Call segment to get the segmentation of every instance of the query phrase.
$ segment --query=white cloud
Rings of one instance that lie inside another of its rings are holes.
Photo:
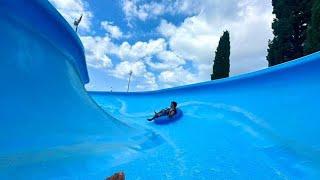
[[[180,85],[193,83],[198,81],[195,74],[189,73],[191,72],[187,70],[180,66],[176,68],[171,70],[167,70],[160,73],[159,77],[159,81],[167,85],[166,86],[166,87],[170,87]]]
[[[267,62],[265,58],[267,54],[268,41],[272,36],[271,24],[273,17],[271,13],[271,7],[269,11],[261,10],[261,7],[257,6],[248,5],[243,12],[244,13],[242,21],[238,21],[230,24],[231,38],[232,41],[231,46],[231,73],[236,74],[243,73],[258,70],[267,67]]]
[[[136,87],[137,89],[146,90],[153,90],[158,88],[157,80],[154,74],[147,70],[148,63],[146,62],[152,63],[151,58],[156,56],[161,62],[162,66],[166,67],[162,69],[172,68],[185,63],[185,61],[180,57],[172,52],[167,50],[167,45],[164,39],[160,38],[161,39],[151,40],[147,42],[138,41],[132,45],[127,42],[124,42],[120,45],[114,44],[108,34],[102,37],[98,36],[82,36],[81,39],[84,45],[86,53],[87,61],[88,66],[94,68],[99,69],[104,68],[105,72],[112,76],[123,80],[127,80],[129,72],[132,71],[133,73],[133,81],[139,82]],[[109,56],[112,55],[117,56],[121,61],[117,64],[114,65]]]
[[[202,63],[207,63],[212,59],[213,49],[216,47],[219,40],[219,35],[216,35],[220,32],[215,32],[214,28],[211,28],[211,25],[195,16],[186,19],[181,26],[177,27],[172,27],[175,25],[163,21],[158,28],[159,32],[166,32],[167,27],[171,33],[163,33],[164,36],[168,37],[169,41],[170,48],[175,52],[183,56],[184,60],[185,59],[191,60],[197,63],[201,62]]]
[[[83,43],[85,48],[86,58],[88,66],[90,66],[96,68],[111,68],[113,65],[111,60],[107,55],[107,53],[111,53],[115,48],[109,37],[105,36],[106,37],[102,37],[96,36],[97,37],[87,36],[82,36],[81,39]]]
[[[198,64],[200,65],[196,66],[194,72],[190,72],[192,71],[181,66],[180,66],[162,71],[159,76],[158,79],[160,83],[161,81],[162,87],[163,87],[167,88],[176,86],[183,85],[200,82],[203,81],[209,81],[210,79],[210,75],[212,72],[212,67],[211,65],[209,66],[205,64]]]
[[[106,21],[102,21],[101,24],[101,25],[109,34],[112,38],[118,39],[122,37],[123,37],[123,33],[120,29],[119,27],[114,25],[113,22]]]
[[[144,76],[144,80],[137,84],[136,87],[138,89],[144,91],[151,90],[155,90],[159,88],[158,84],[157,84],[155,75],[154,74],[150,72],[146,72],[145,74],[144,72],[143,78]]]
[[[273,18],[271,4],[270,0],[256,1],[250,1],[246,0],[222,2],[217,7],[217,1],[211,0],[206,1],[201,1],[203,8],[199,14],[185,19],[181,25],[177,26],[164,20],[162,20],[157,30],[168,40],[169,48],[176,54],[180,54],[184,60],[191,60],[196,70],[202,70],[209,71],[206,77],[201,72],[195,75],[197,81],[201,81],[208,80],[210,76],[210,68],[203,67],[212,67],[214,57],[214,53],[221,35],[224,30],[229,30],[231,34],[231,74],[237,74],[257,70],[268,66],[265,60],[268,39],[272,37],[271,24]]]
[[[146,61],[146,62],[152,69],[157,70],[166,70],[173,69],[181,65],[183,65],[186,63],[184,59],[180,56],[171,51],[166,51],[168,50],[160,52],[156,55],[156,56],[159,61],[160,62],[153,62],[151,58],[147,58]]]
[[[153,2],[141,4],[142,5],[138,5],[139,1],[140,0],[123,0],[122,2],[123,6],[123,10],[126,16],[127,20],[131,21],[129,20],[136,18],[137,18],[143,21],[144,21],[149,18],[157,15],[161,15],[164,13],[165,9],[165,8],[162,4]]]
[[[260,69],[267,66],[265,59],[268,39],[272,37],[271,23],[273,18],[272,13],[271,0],[230,0],[226,1],[214,0],[166,0],[158,1],[136,0],[122,0],[122,9],[128,21],[130,21],[134,19],[144,21],[157,18],[163,18],[165,14],[175,15],[180,14],[189,16],[177,26],[163,19],[156,31],[164,37],[145,41],[138,41],[134,43],[123,41],[119,44],[112,41],[122,39],[127,36],[123,32],[118,26],[108,21],[103,21],[100,25],[107,33],[102,36],[81,36],[85,48],[88,66],[94,68],[105,69],[106,73],[121,80],[127,80],[129,71],[133,70],[133,81],[136,82],[135,87],[140,90],[147,90],[180,85],[209,80],[212,69],[212,65],[214,57],[214,53],[221,35],[224,30],[229,30],[231,37],[231,75],[237,74]],[[50,0],[63,15],[67,19],[70,24],[83,13],[84,18],[80,25],[80,31],[88,33],[91,31],[91,22],[93,14],[89,9],[85,0]],[[117,57],[120,62],[112,58]]]
[[[195,82],[195,75],[190,73],[182,67],[186,62],[181,56],[167,49],[167,45],[164,39],[149,40],[148,42],[144,42],[138,41],[132,45],[127,42],[125,42],[118,46],[112,42],[108,35],[103,37],[95,36],[96,37],[88,36],[83,36],[81,38],[85,47],[87,58],[87,62],[90,67],[97,68],[104,68],[107,73],[112,76],[122,80],[127,80],[129,72],[133,71],[133,82],[137,82],[136,88],[140,90],[153,90],[159,88],[157,81],[158,80],[166,83],[167,87],[175,85],[179,85],[189,82]],[[113,67],[113,64],[108,55],[117,55],[121,61]],[[148,70],[148,66],[154,70],[164,72],[157,78],[152,71]],[[177,77],[172,76],[176,73]],[[164,77],[167,75],[171,75],[166,78]],[[182,78],[183,75],[186,78]]]
[[[207,65],[208,64],[200,64],[196,67],[197,77],[197,82],[207,81],[211,80],[212,68],[213,68],[211,64]]]
[[[162,61],[167,62],[171,64],[171,65],[176,64],[180,65],[185,64],[185,60],[180,56],[171,51],[163,51],[159,53],[158,53],[157,57],[161,60],[164,60]]]
[[[188,15],[194,14],[200,12],[201,3],[197,0],[164,0],[160,2],[141,0],[122,0],[122,8],[125,15],[128,21],[132,20],[133,19],[138,19],[144,21],[148,19],[156,18],[159,16],[166,14],[170,14],[174,15],[180,13],[182,13]]]
[[[131,70],[133,72],[133,76],[143,76],[143,74],[147,72],[146,69],[146,67],[144,63],[140,61],[134,62],[124,61],[122,62],[121,62],[116,66],[114,70],[111,71],[113,76],[118,77],[116,78],[126,79],[128,76]]]
[[[138,8],[135,1],[133,0],[123,0],[123,10],[128,20],[132,18],[137,17],[141,20],[146,20],[148,16],[147,12],[143,11],[144,10],[138,9]]]
[[[91,19],[93,18],[93,14],[88,8],[86,1],[82,0],[49,0],[62,15],[69,23],[72,27],[75,20],[79,18],[82,14],[83,16],[82,20],[79,26],[79,30],[83,30],[85,32],[89,32],[91,29]]]
[[[137,88],[141,90],[153,90],[158,88],[158,83],[157,85],[156,79],[153,73],[147,71],[146,65],[143,62],[139,61],[134,62],[128,61],[123,61],[118,64],[113,70],[109,71],[110,75],[120,79],[126,80],[129,76],[130,71],[132,71],[132,81],[136,81],[137,83],[136,89]]]
[[[177,29],[178,28],[174,25],[170,23],[169,23],[165,20],[161,20],[161,22],[159,26],[157,27],[157,31],[165,37],[169,37],[174,35]]]
[[[215,21],[222,19],[218,17],[224,17],[224,21],[235,18],[241,14],[242,7],[248,6],[248,5],[260,3],[258,0],[230,0],[226,1],[216,0],[164,0],[158,1],[136,0],[122,0],[122,8],[125,15],[128,20],[137,19],[144,21],[148,19],[158,18],[166,14],[175,15],[179,14],[182,15],[190,16],[202,14],[206,17],[208,21]]]
[[[164,39],[160,38],[161,39],[153,40],[149,40],[149,42],[143,42],[139,41],[134,44],[135,45],[131,45],[127,42],[122,43],[119,48],[117,55],[123,60],[133,61],[137,61],[147,57],[152,56],[156,54],[165,50],[166,50],[167,46],[167,45]]]
[[[167,49],[167,45],[164,39],[150,40],[147,42],[138,41],[132,45],[127,42],[124,42],[120,45],[115,44],[111,39],[118,39],[129,36],[123,33],[119,27],[108,21],[102,21],[100,24],[103,29],[107,32],[104,36],[95,36],[89,35],[91,28],[91,20],[93,16],[93,12],[89,11],[87,3],[83,0],[49,0],[72,26],[74,21],[82,14],[84,15],[79,27],[79,30],[88,34],[84,36],[80,36],[82,42],[83,42],[85,50],[87,63],[89,68],[102,69],[110,75],[120,79],[126,80],[128,76],[129,71],[133,70],[133,81],[136,80],[137,82],[136,88],[143,90],[152,90],[158,88],[155,75],[151,72],[148,72],[144,60],[148,57],[152,57]],[[114,65],[111,59],[111,55],[118,56],[122,62]],[[86,88],[94,88],[93,84],[89,84]],[[155,6],[155,11],[162,11]]]

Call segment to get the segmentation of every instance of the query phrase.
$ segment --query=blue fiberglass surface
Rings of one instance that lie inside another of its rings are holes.
[[[320,82],[320,52],[298,60],[251,74],[210,82],[151,92],[129,93],[86,92],[83,86],[88,82],[88,78],[82,44],[77,36],[66,22],[47,1],[35,0],[0,0],[0,34],[2,35],[0,45],[0,108],[0,179],[102,179],[117,171],[124,171],[128,179],[320,179],[320,127],[318,109]],[[159,125],[146,120],[156,111],[168,106],[173,99],[184,113],[179,120],[163,125]]]
[[[317,94],[320,88],[319,78],[320,74],[320,52],[297,60],[261,71],[236,77],[198,84],[151,92],[133,93],[121,93],[91,92],[91,95],[102,108],[117,118],[142,126],[150,128],[165,139],[165,143],[149,151],[141,158],[115,168],[114,171],[122,169],[131,177],[139,177],[143,179],[152,179],[156,176],[160,179],[292,179],[319,179],[320,175],[320,127],[318,109],[319,98]],[[169,106],[171,101],[178,101],[178,107],[184,111],[181,120],[165,125],[158,125],[145,120],[153,115],[153,111]]]
[[[103,111],[91,98],[84,89],[84,83],[88,81],[82,44],[76,35],[65,21],[47,1],[33,0],[0,0],[0,32],[2,36],[0,44],[0,92],[1,96],[0,105],[0,179],[76,179],[80,178],[103,179],[109,173],[109,167],[118,165],[135,158],[139,152],[135,150],[139,144],[144,145],[145,150],[163,142],[162,138],[151,131],[141,127],[133,127],[126,123],[115,119]]]

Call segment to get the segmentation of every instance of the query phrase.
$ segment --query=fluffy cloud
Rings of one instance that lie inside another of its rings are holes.
[[[134,72],[133,73],[133,77],[140,83],[135,88],[142,90],[153,90],[159,88],[157,81],[161,76],[157,78],[153,72],[148,71],[148,67],[154,70],[162,71],[169,70],[167,71],[177,68],[182,71],[181,67],[177,67],[184,64],[186,64],[185,60],[178,55],[169,50],[166,42],[164,38],[160,38],[155,40],[150,40],[147,42],[143,42],[139,41],[132,45],[127,42],[122,43],[117,49],[115,53],[122,61],[116,66],[114,70],[110,71],[110,74],[118,78],[122,79],[126,79],[130,71]],[[173,86],[168,81],[169,86]],[[163,81],[167,81],[164,78]],[[176,79],[175,82],[179,82]],[[182,72],[185,73],[185,71]]]
[[[79,18],[82,13],[83,17],[82,20],[79,26],[79,30],[83,30],[85,32],[89,32],[91,29],[91,20],[93,16],[92,12],[88,9],[88,6],[85,1],[79,0],[49,0],[64,17],[69,23],[72,27],[74,22],[74,21]]]
[[[271,8],[269,4],[269,9],[261,9],[263,8],[254,4],[250,4],[252,5],[247,5],[243,11],[242,20],[232,23],[229,28],[231,32],[231,70],[232,74],[236,74],[248,72],[258,70],[267,67],[267,63],[266,59],[267,51],[268,39],[271,39],[272,35],[271,24],[273,17],[271,13]]]
[[[150,89],[148,90],[153,90],[158,88],[158,84],[156,83],[156,79],[153,73],[147,71],[146,65],[143,62],[139,61],[133,62],[127,61],[123,61],[118,64],[114,69],[109,72],[110,74],[111,75],[120,79],[125,79],[125,81],[128,77],[130,72],[132,71],[132,79],[135,80],[139,82],[136,87],[137,88],[141,90],[145,90]]]
[[[150,59],[153,57],[157,57],[163,63],[158,63],[155,68],[156,69],[162,66],[166,67],[162,69],[166,69],[176,67],[181,64],[184,64],[185,62],[182,58],[176,55],[172,52],[167,50],[167,45],[164,39],[149,40],[148,42],[139,41],[131,45],[130,43],[124,42],[120,45],[113,43],[111,39],[107,33],[104,37],[96,36],[82,36],[81,39],[84,45],[86,53],[87,61],[88,66],[94,68],[99,69],[103,68],[109,75],[123,80],[127,80],[129,72],[132,71],[133,73],[133,80],[138,82],[136,88],[142,90],[153,90],[158,88],[157,79],[155,75],[151,72],[147,70],[150,63],[156,64]],[[113,65],[113,63],[109,57],[110,55],[117,56],[120,60],[119,64]]]
[[[80,37],[85,49],[87,64],[89,68],[97,69],[101,69],[111,76],[124,80],[127,80],[129,72],[133,70],[133,80],[137,81],[136,89],[143,90],[154,90],[159,88],[154,74],[147,71],[147,67],[143,59],[147,57],[150,57],[165,50],[167,46],[164,39],[151,40],[148,42],[143,42],[139,41],[132,45],[127,42],[124,42],[120,45],[115,44],[111,39],[117,39],[128,36],[124,35],[120,28],[111,22],[103,21],[99,24],[107,33],[103,36],[94,36],[90,35],[91,25],[91,19],[94,15],[89,11],[85,1],[79,0],[49,0],[72,26],[73,25],[73,21],[78,18],[82,14],[84,15],[79,27],[81,31],[85,32],[89,35],[82,35]],[[118,56],[121,62],[115,65],[112,61],[111,55]],[[90,89],[95,87],[95,85],[90,83],[86,87]]]
[[[143,77],[144,77],[144,81],[142,81],[142,83],[136,85],[136,87],[137,89],[146,91],[147,90],[155,90],[159,88],[159,86],[156,81],[156,78],[154,74],[150,72],[146,72],[148,73],[145,73]]]
[[[118,26],[113,25],[113,22],[103,21],[102,20],[101,25],[112,38],[118,39],[122,37],[123,35],[123,33]]]
[[[71,24],[83,12],[84,18],[80,25],[80,33],[87,33],[81,39],[85,48],[88,67],[96,69],[102,69],[110,76],[123,80],[127,80],[128,74],[132,69],[135,88],[141,90],[148,90],[187,84],[209,80],[212,68],[214,53],[223,30],[229,30],[231,37],[231,75],[260,69],[267,66],[265,59],[268,39],[272,37],[271,24],[273,16],[272,15],[271,0],[230,0],[226,1],[214,0],[164,0],[160,1],[138,0],[121,0],[122,9],[128,21],[135,20],[146,21],[152,19],[162,19],[156,31],[160,35],[149,40],[132,42],[125,40],[127,35],[114,23],[107,21],[102,21],[99,25],[105,30],[105,34],[98,36],[90,35],[92,14],[84,0],[50,0]],[[164,19],[166,14],[188,16],[177,25]]]
[[[164,83],[166,87],[170,87],[180,85],[193,83],[197,81],[196,75],[191,73],[187,70],[180,66],[172,70],[167,70],[160,73],[159,77],[159,81],[163,82]]]
[[[119,47],[117,55],[123,60],[134,61],[142,60],[142,59],[147,57],[152,56],[166,50],[167,46],[167,45],[164,39],[160,38],[161,39],[153,40],[149,40],[149,42],[145,42],[139,41],[137,42],[133,45],[131,45],[127,42],[122,43]]]
[[[132,18],[137,17],[141,20],[146,20],[146,19],[148,16],[147,12],[145,12],[142,10],[138,9],[137,5],[135,4],[136,2],[132,0],[123,0],[123,10],[125,14],[127,19],[130,20]]]
[[[182,24],[178,26],[173,25],[165,20],[162,20],[157,30],[168,40],[170,48],[174,53],[179,54],[185,59],[192,61],[197,70],[206,66],[208,67],[212,66],[212,61],[214,57],[214,51],[217,46],[220,37],[224,30],[229,30],[231,34],[231,74],[237,74],[257,70],[266,67],[267,63],[264,59],[266,52],[268,39],[272,37],[272,32],[270,27],[272,20],[271,2],[266,0],[262,1],[252,1],[243,0],[239,1],[235,1],[221,2],[218,7],[217,1],[202,1],[202,11],[197,15],[186,18]],[[197,81],[209,80],[209,75],[205,77],[198,73]]]
[[[81,39],[83,43],[85,48],[86,58],[88,66],[96,68],[111,68],[113,65],[111,59],[105,54],[112,52],[115,48],[109,37],[105,36],[106,37],[102,37],[96,36],[97,37],[89,36],[82,36]]]
[[[173,69],[181,65],[184,65],[186,62],[182,57],[171,51],[169,51],[165,50],[167,51],[162,51],[157,54],[156,56],[159,61],[157,62],[152,61],[152,59],[147,57],[146,62],[153,70],[155,70],[161,71],[166,70]]]
[[[121,62],[116,66],[114,70],[111,71],[113,76],[114,76],[121,79],[125,78],[125,80],[128,76],[131,70],[133,72],[133,76],[143,76],[143,74],[147,72],[146,67],[144,63],[140,61],[134,62],[124,61],[122,62]]]
[[[211,28],[211,25],[195,16],[186,19],[181,26],[177,27],[163,20],[158,28],[159,32],[165,32],[163,35],[169,39],[169,44],[171,49],[175,52],[183,56],[184,59],[192,60],[196,62],[208,62],[209,59],[212,59],[213,50],[217,45],[219,39],[219,35]],[[165,31],[167,27],[170,31]]]
[[[158,77],[159,83],[161,83],[163,88],[168,88],[180,85],[184,85],[194,83],[200,82],[199,79],[209,80],[208,74],[209,76],[212,72],[212,66],[208,66],[205,64],[199,64],[192,73],[190,69],[187,69],[182,66],[180,66],[162,71]]]
[[[120,45],[115,44],[111,39],[110,34],[106,34],[106,35],[102,37],[98,36],[82,36],[81,39],[84,45],[86,53],[87,62],[88,66],[92,68],[99,69],[103,68],[104,71],[109,75],[122,80],[127,80],[129,72],[132,71],[133,72],[132,81],[138,82],[135,89],[144,90],[153,90],[158,88],[157,79],[155,75],[151,72],[147,70],[147,66],[146,62],[150,57],[157,56],[161,58],[169,58],[165,60],[173,61],[177,60],[175,56],[166,50],[167,46],[164,39],[151,40],[147,42],[143,42],[139,41],[132,45],[127,42],[125,42]],[[120,59],[119,63],[114,65],[112,61],[108,56],[116,56]],[[180,60],[176,62],[183,61],[184,60]]]
[[[160,2],[158,1],[135,0],[122,0],[122,7],[126,17],[129,21],[133,19],[138,19],[144,21],[148,19],[156,18],[165,14],[169,14],[173,15],[181,13],[186,15],[190,15],[198,13],[201,11],[201,2],[197,0],[164,0]]]

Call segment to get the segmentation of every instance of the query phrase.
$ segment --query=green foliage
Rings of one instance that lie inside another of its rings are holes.
[[[311,14],[312,0],[272,0],[273,12],[276,16],[272,24],[274,39],[269,42],[269,46],[267,58],[270,67],[271,66],[285,62],[304,56],[304,43],[306,39],[307,29],[311,18]]]
[[[305,49],[305,55],[307,55],[315,52],[320,50],[320,0],[315,0],[312,9],[312,14],[310,26],[309,26],[307,34],[307,38],[304,49]]]
[[[229,32],[227,31],[225,31],[220,39],[219,44],[215,53],[215,56],[213,68],[213,72],[211,76],[211,80],[212,80],[229,77],[230,65],[230,39]]]

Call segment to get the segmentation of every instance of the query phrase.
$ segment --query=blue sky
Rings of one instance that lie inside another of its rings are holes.
[[[84,18],[79,27],[79,35],[84,45],[90,80],[86,86],[87,90],[110,91],[126,91],[129,71],[133,71],[131,91],[141,91],[154,90],[206,81],[210,80],[215,49],[224,30],[229,30],[231,37],[231,76],[267,68],[266,54],[268,39],[272,38],[271,24],[273,17],[272,13],[271,0],[228,0],[224,1],[218,0],[49,0],[71,25],[76,18],[83,14]]]

